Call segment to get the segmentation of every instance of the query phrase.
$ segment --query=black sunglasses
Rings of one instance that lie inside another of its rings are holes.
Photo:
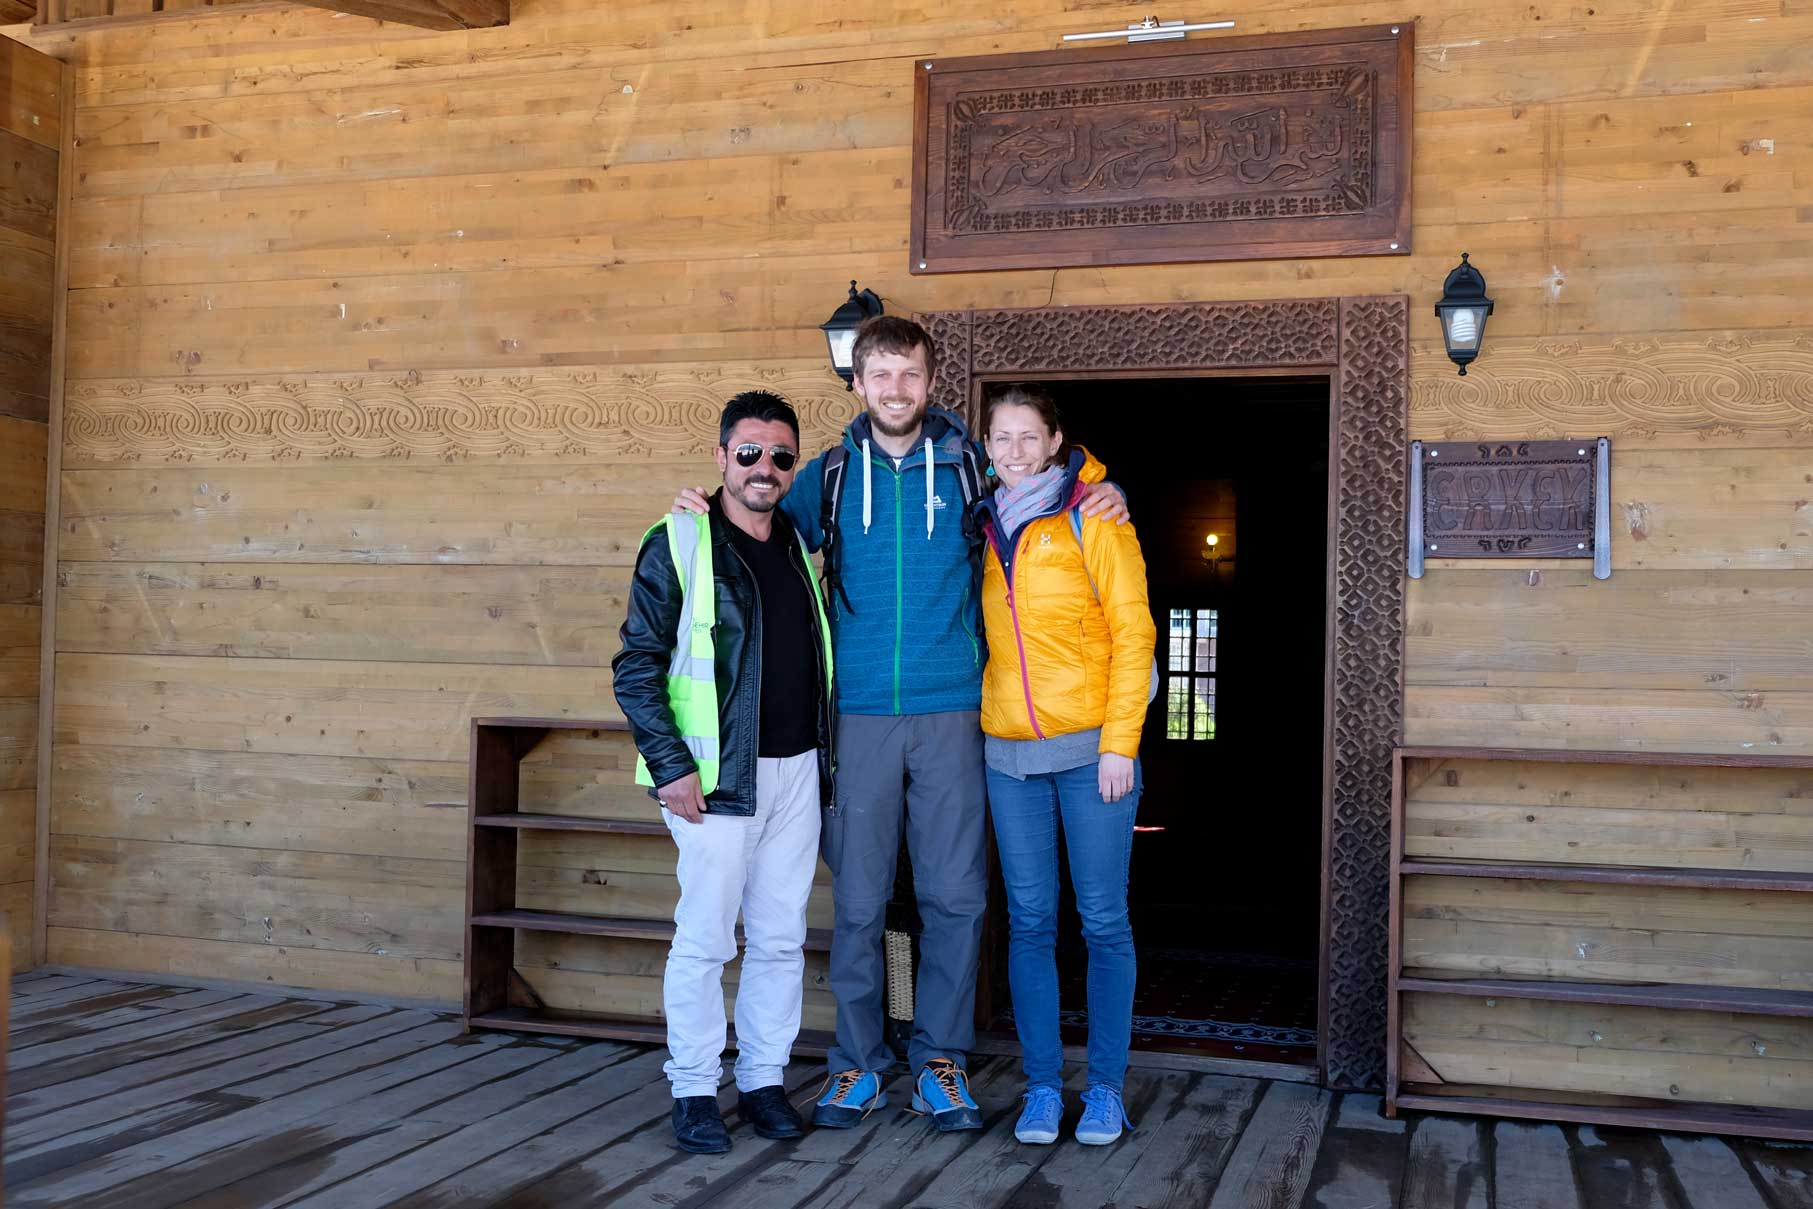
[[[764,452],[768,454],[776,470],[784,473],[792,470],[798,458],[797,452],[784,446],[772,447],[766,450],[760,445],[755,443],[745,443],[737,446],[731,451],[738,465],[745,468],[755,466],[761,459]]]

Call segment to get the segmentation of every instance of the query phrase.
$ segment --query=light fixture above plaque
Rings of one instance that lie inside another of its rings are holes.
[[[1236,23],[1231,20],[1192,23],[1183,21],[1162,21],[1150,14],[1140,22],[1126,26],[1124,30],[1096,31],[1064,35],[1062,40],[1067,43],[1105,40],[1124,39],[1130,44],[1159,41],[1182,40],[1190,32],[1217,30],[1233,28]]]

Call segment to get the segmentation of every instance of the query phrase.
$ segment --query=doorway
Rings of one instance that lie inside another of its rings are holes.
[[[1392,750],[1401,738],[1409,306],[1403,295],[1269,301],[951,311],[922,314],[940,356],[933,401],[975,419],[987,381],[1272,376],[1325,377],[1330,386],[1325,512],[1319,531],[1325,550],[1326,612],[1322,628],[1326,710],[1320,727],[1290,736],[1293,761],[1318,769],[1321,781],[1321,844],[1317,966],[1317,1064],[1324,1084],[1339,1089],[1376,1089],[1384,1079]],[[1270,430],[1253,459],[1269,461],[1281,478],[1305,477],[1299,433],[1281,426]]]
[[[1140,970],[1135,1006],[1135,1049],[1312,1066],[1316,1063],[1323,778],[1319,760],[1303,760],[1302,735],[1320,736],[1326,711],[1325,639],[1330,383],[1326,375],[1214,377],[1066,379],[1044,382],[1058,402],[1068,441],[1088,448],[1129,496],[1143,553],[1159,647],[1160,685],[1146,720],[1140,751],[1144,778],[1129,881],[1129,900]],[[1058,944],[1065,1042],[1087,1040],[1086,952],[1067,888]],[[1293,434],[1290,474],[1261,454],[1280,432]]]

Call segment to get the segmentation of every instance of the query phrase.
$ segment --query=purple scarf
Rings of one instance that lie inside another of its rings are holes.
[[[1023,479],[1014,487],[1003,486],[996,492],[995,505],[1002,529],[1003,541],[1011,541],[1025,523],[1060,509],[1067,480],[1067,468],[1060,464]]]

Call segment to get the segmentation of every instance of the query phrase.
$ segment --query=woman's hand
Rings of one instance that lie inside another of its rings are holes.
[[[1133,790],[1135,760],[1116,753],[1102,753],[1099,759],[1098,776],[1099,792],[1106,803],[1115,803]]]

